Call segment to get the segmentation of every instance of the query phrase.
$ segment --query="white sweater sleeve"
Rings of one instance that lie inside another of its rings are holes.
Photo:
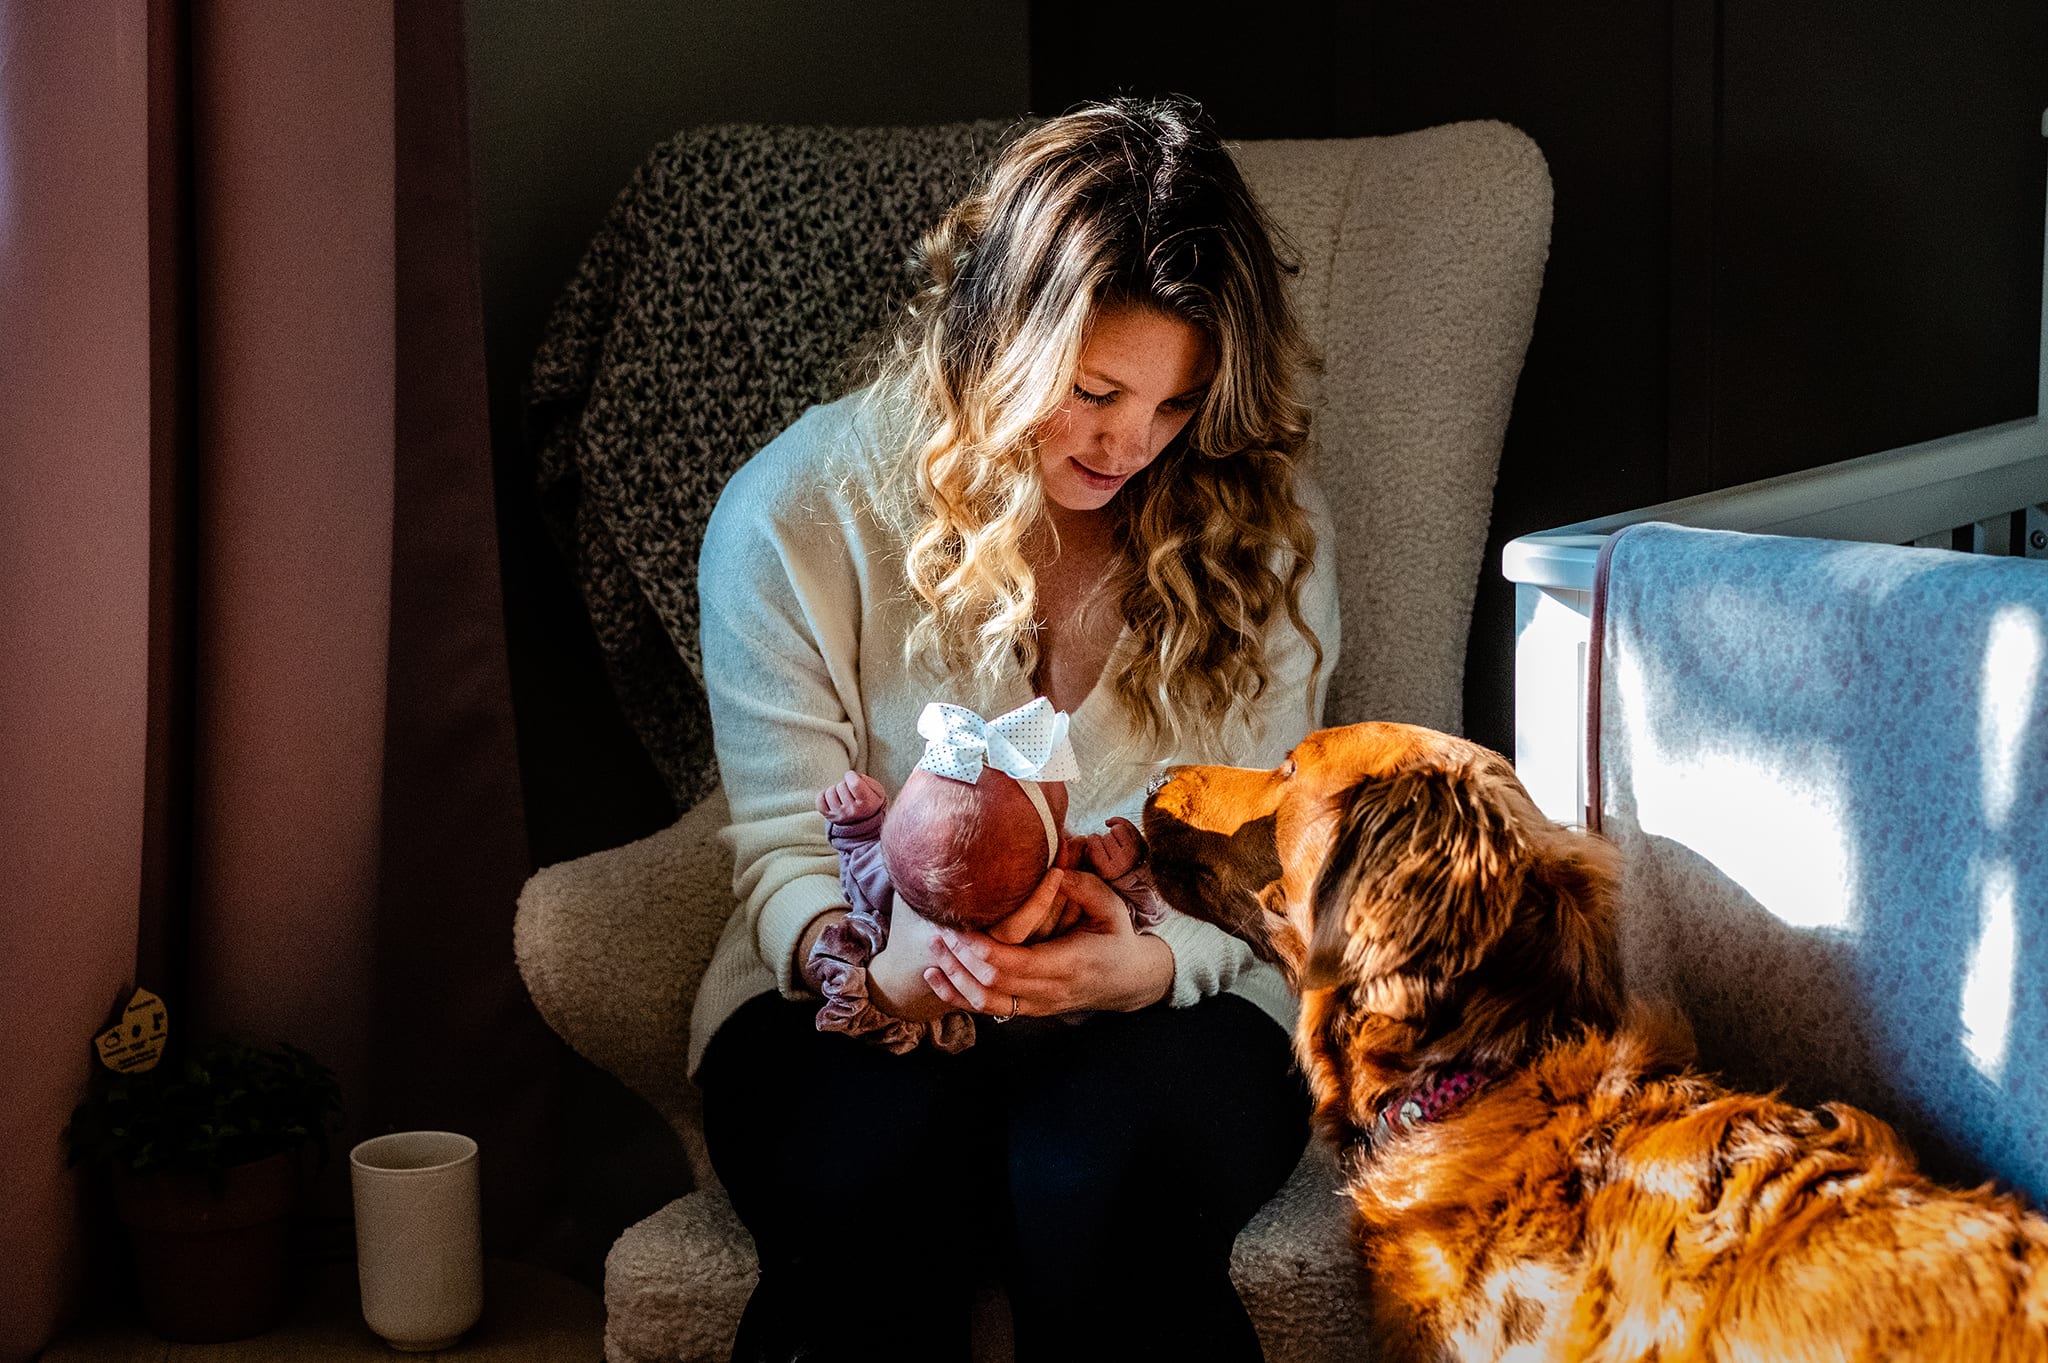
[[[819,792],[858,764],[857,644],[861,613],[858,571],[839,517],[806,473],[804,450],[818,435],[815,410],[773,442],[728,481],[708,526],[698,565],[703,666],[721,778],[733,818],[723,834],[735,853],[734,891],[761,960],[787,997],[805,992],[792,957],[804,930],[817,914],[844,905],[835,855],[815,803]]]

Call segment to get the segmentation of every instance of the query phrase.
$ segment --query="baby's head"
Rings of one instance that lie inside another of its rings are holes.
[[[963,707],[936,702],[925,707],[917,726],[927,748],[890,810],[881,834],[882,859],[896,894],[918,914],[946,926],[984,930],[1021,907],[1055,861],[1063,843],[1067,796],[1065,781],[1079,775],[1067,736],[1068,718],[1043,697],[990,721]]]
[[[1019,908],[1041,882],[1054,859],[1043,818],[1019,781],[990,767],[972,784],[923,770],[911,773],[883,825],[881,841],[883,861],[896,894],[918,914],[942,926],[985,930]],[[1062,845],[1067,796],[1064,782],[1038,782]]]

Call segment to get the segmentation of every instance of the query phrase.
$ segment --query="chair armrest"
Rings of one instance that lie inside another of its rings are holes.
[[[667,829],[628,845],[544,868],[531,877],[520,894],[514,926],[514,952],[520,972],[540,1014],[576,1051],[622,1080],[678,1127],[696,1122],[697,1096],[686,1075],[687,1030],[697,989],[733,906],[731,853],[717,835],[730,818],[725,795],[716,791]]]

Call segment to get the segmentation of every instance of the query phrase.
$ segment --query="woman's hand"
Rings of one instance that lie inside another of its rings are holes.
[[[1115,890],[1090,872],[1054,871],[1046,879],[1082,915],[1072,929],[1052,939],[1017,946],[981,932],[935,929],[935,961],[922,971],[925,984],[945,1005],[1000,1017],[1012,1015],[1044,1016],[1084,1009],[1135,1010],[1160,1001],[1172,989],[1173,951],[1158,936],[1138,933],[1133,927],[1129,908]],[[1042,884],[1034,902],[1049,893]]]
[[[937,927],[897,899],[893,907],[886,945],[867,964],[869,1001],[893,1016],[915,1021],[932,1021],[961,1006],[932,990],[927,975],[956,960]],[[1058,930],[1063,915],[1071,919],[1077,912],[1060,893],[1061,872],[1051,870],[1024,905],[990,929],[993,934],[1011,934],[1006,940],[1016,941]],[[827,924],[845,919],[847,911],[839,908],[817,916],[801,939],[796,953],[797,973],[802,977],[811,948]]]
[[[1073,927],[1081,912],[1059,891],[1063,872],[1057,861],[1022,906],[986,929],[987,935],[999,942],[1013,945],[1042,940],[1059,935]]]
[[[893,1015],[914,1020],[932,1020],[960,1006],[932,990],[928,976],[955,958],[940,935],[943,931],[897,899],[892,910],[889,938],[883,949],[869,964],[870,1000]],[[1014,942],[1055,929],[1067,902],[1059,893],[1061,873],[1053,869],[1021,907],[989,929],[1000,940]]]

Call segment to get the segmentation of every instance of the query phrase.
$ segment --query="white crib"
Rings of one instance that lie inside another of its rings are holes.
[[[1598,556],[1607,536],[1628,525],[1654,520],[1701,528],[1933,547],[2048,559],[2048,241],[2044,241],[2040,375],[2037,415],[1782,476],[1521,536],[1504,546],[1502,571],[1515,585],[1515,762],[1521,779],[1547,816],[1569,823],[1589,822],[1586,744],[1588,660],[1593,587]]]

